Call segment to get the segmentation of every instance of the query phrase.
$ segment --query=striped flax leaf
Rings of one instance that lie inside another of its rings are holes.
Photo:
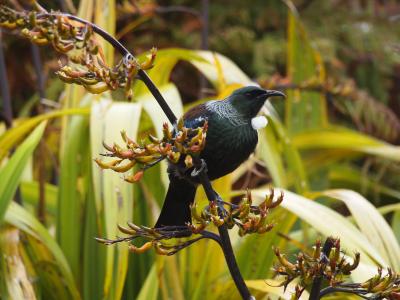
[[[49,263],[55,264],[58,276],[57,281],[61,280],[65,283],[61,286],[66,289],[69,294],[69,299],[79,300],[81,298],[67,260],[62,250],[48,231],[36,218],[22,207],[14,202],[12,202],[7,211],[5,217],[5,221],[19,229],[21,231],[38,241],[42,250],[36,252],[35,257],[42,255],[44,257],[40,260],[45,260]],[[48,251],[50,255],[45,255],[43,251],[43,247]]]
[[[304,27],[294,9],[294,5],[289,5],[288,14],[288,27],[287,56],[287,75],[294,84],[304,84],[305,82],[314,83],[322,83],[325,79],[325,71],[321,56],[315,48],[313,47]],[[327,125],[327,119],[326,104],[324,95],[318,92],[301,91],[297,89],[287,92],[286,106],[285,113],[285,123],[290,135],[298,133],[310,128],[319,128]]]
[[[22,173],[26,165],[34,150],[38,144],[43,134],[46,125],[45,121],[41,123],[35,129],[16,150],[4,167],[0,171],[0,176],[1,180],[0,185],[0,222],[3,220],[6,210],[13,198],[19,184]]]
[[[112,238],[119,234],[117,228],[117,224],[122,224],[132,220],[133,202],[133,185],[123,181],[121,174],[117,174],[109,170],[102,171],[97,165],[92,164],[94,191],[98,221],[101,225],[102,233],[101,237],[108,237]],[[92,104],[91,123],[91,145],[92,157],[99,157],[99,154],[105,151],[102,145],[103,141],[109,144],[122,142],[120,132],[124,129],[130,138],[136,140],[142,106],[137,103],[113,103],[110,98],[104,97]],[[105,277],[103,290],[105,299],[120,299],[122,295],[128,264],[128,249],[126,244],[111,246],[106,248],[106,254]],[[102,245],[97,245],[100,247],[106,247]]]

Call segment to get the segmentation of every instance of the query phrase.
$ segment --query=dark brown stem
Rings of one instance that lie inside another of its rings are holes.
[[[44,140],[41,140],[39,146],[39,162],[38,160],[39,168],[39,200],[38,204],[37,211],[38,218],[42,224],[46,225],[46,210],[45,187],[45,159],[44,154],[46,150]],[[36,74],[36,78],[39,96],[38,112],[41,114],[44,113],[44,109],[42,105],[42,100],[46,97],[45,92],[45,79],[43,75],[42,62],[41,60],[39,46],[32,44],[31,46],[32,58],[34,69]]]
[[[347,288],[338,286],[336,287],[329,286],[321,290],[319,296],[321,298],[329,294],[334,293],[344,293],[355,294],[361,297],[362,298],[367,299],[369,298],[362,296],[369,293],[368,292],[368,291],[364,289],[354,288]]]
[[[242,276],[239,268],[236,261],[234,253],[226,224],[224,224],[220,226],[219,225],[218,229],[221,241],[221,245],[225,258],[227,264],[231,275],[235,283],[236,287],[237,287],[242,298],[246,300],[255,299],[251,294]]]
[[[2,32],[0,28],[0,85],[1,95],[3,103],[3,115],[5,123],[7,129],[11,128],[13,123],[13,117],[11,99],[9,88],[9,84],[6,69],[5,58],[3,49],[2,38]],[[20,189],[18,188],[15,194],[14,199],[17,204],[22,204],[21,194],[20,193]]]
[[[5,121],[6,127],[7,128],[8,128],[12,127],[13,119],[12,109],[11,104],[11,99],[10,94],[7,74],[6,69],[5,58],[3,49],[2,38],[2,32],[0,28],[0,75],[1,95],[3,103],[3,116]]]
[[[139,70],[138,74],[141,79],[145,84],[156,100],[169,120],[171,124],[175,125],[177,121],[176,117],[169,106],[166,101],[163,97],[158,89],[148,75],[144,70]]]
[[[311,288],[309,300],[319,300],[320,298],[320,294],[323,278],[323,274],[319,274],[314,278],[313,283]],[[321,263],[325,264],[329,261],[328,260],[331,250],[334,245],[334,240],[332,237],[328,237],[325,242],[322,251],[320,261]]]
[[[228,266],[231,275],[240,294],[244,300],[254,299],[246,285],[236,261],[231,242],[226,224],[219,226],[218,229],[221,243],[220,244],[224,254],[226,262]],[[196,168],[201,168],[202,171],[199,174],[199,178],[207,197],[210,202],[216,200],[218,196],[214,189],[213,189],[210,181],[207,175],[207,167],[201,166],[202,163],[205,164],[205,161],[201,162],[199,159],[195,159],[195,164]],[[223,218],[223,212],[219,211],[221,218]]]

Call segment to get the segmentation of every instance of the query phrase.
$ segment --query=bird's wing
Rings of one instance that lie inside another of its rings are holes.
[[[196,128],[204,125],[204,123],[209,117],[211,112],[207,109],[205,104],[201,104],[192,108],[183,116],[184,120],[185,127],[190,128]]]

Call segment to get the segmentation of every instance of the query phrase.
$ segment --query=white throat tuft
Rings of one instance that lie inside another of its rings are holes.
[[[268,122],[268,121],[265,116],[259,116],[251,119],[251,123],[252,127],[254,130],[258,130],[263,128],[267,126]]]

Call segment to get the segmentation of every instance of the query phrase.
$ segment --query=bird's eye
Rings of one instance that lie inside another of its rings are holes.
[[[246,96],[250,96],[253,95],[249,92],[245,93]]]

